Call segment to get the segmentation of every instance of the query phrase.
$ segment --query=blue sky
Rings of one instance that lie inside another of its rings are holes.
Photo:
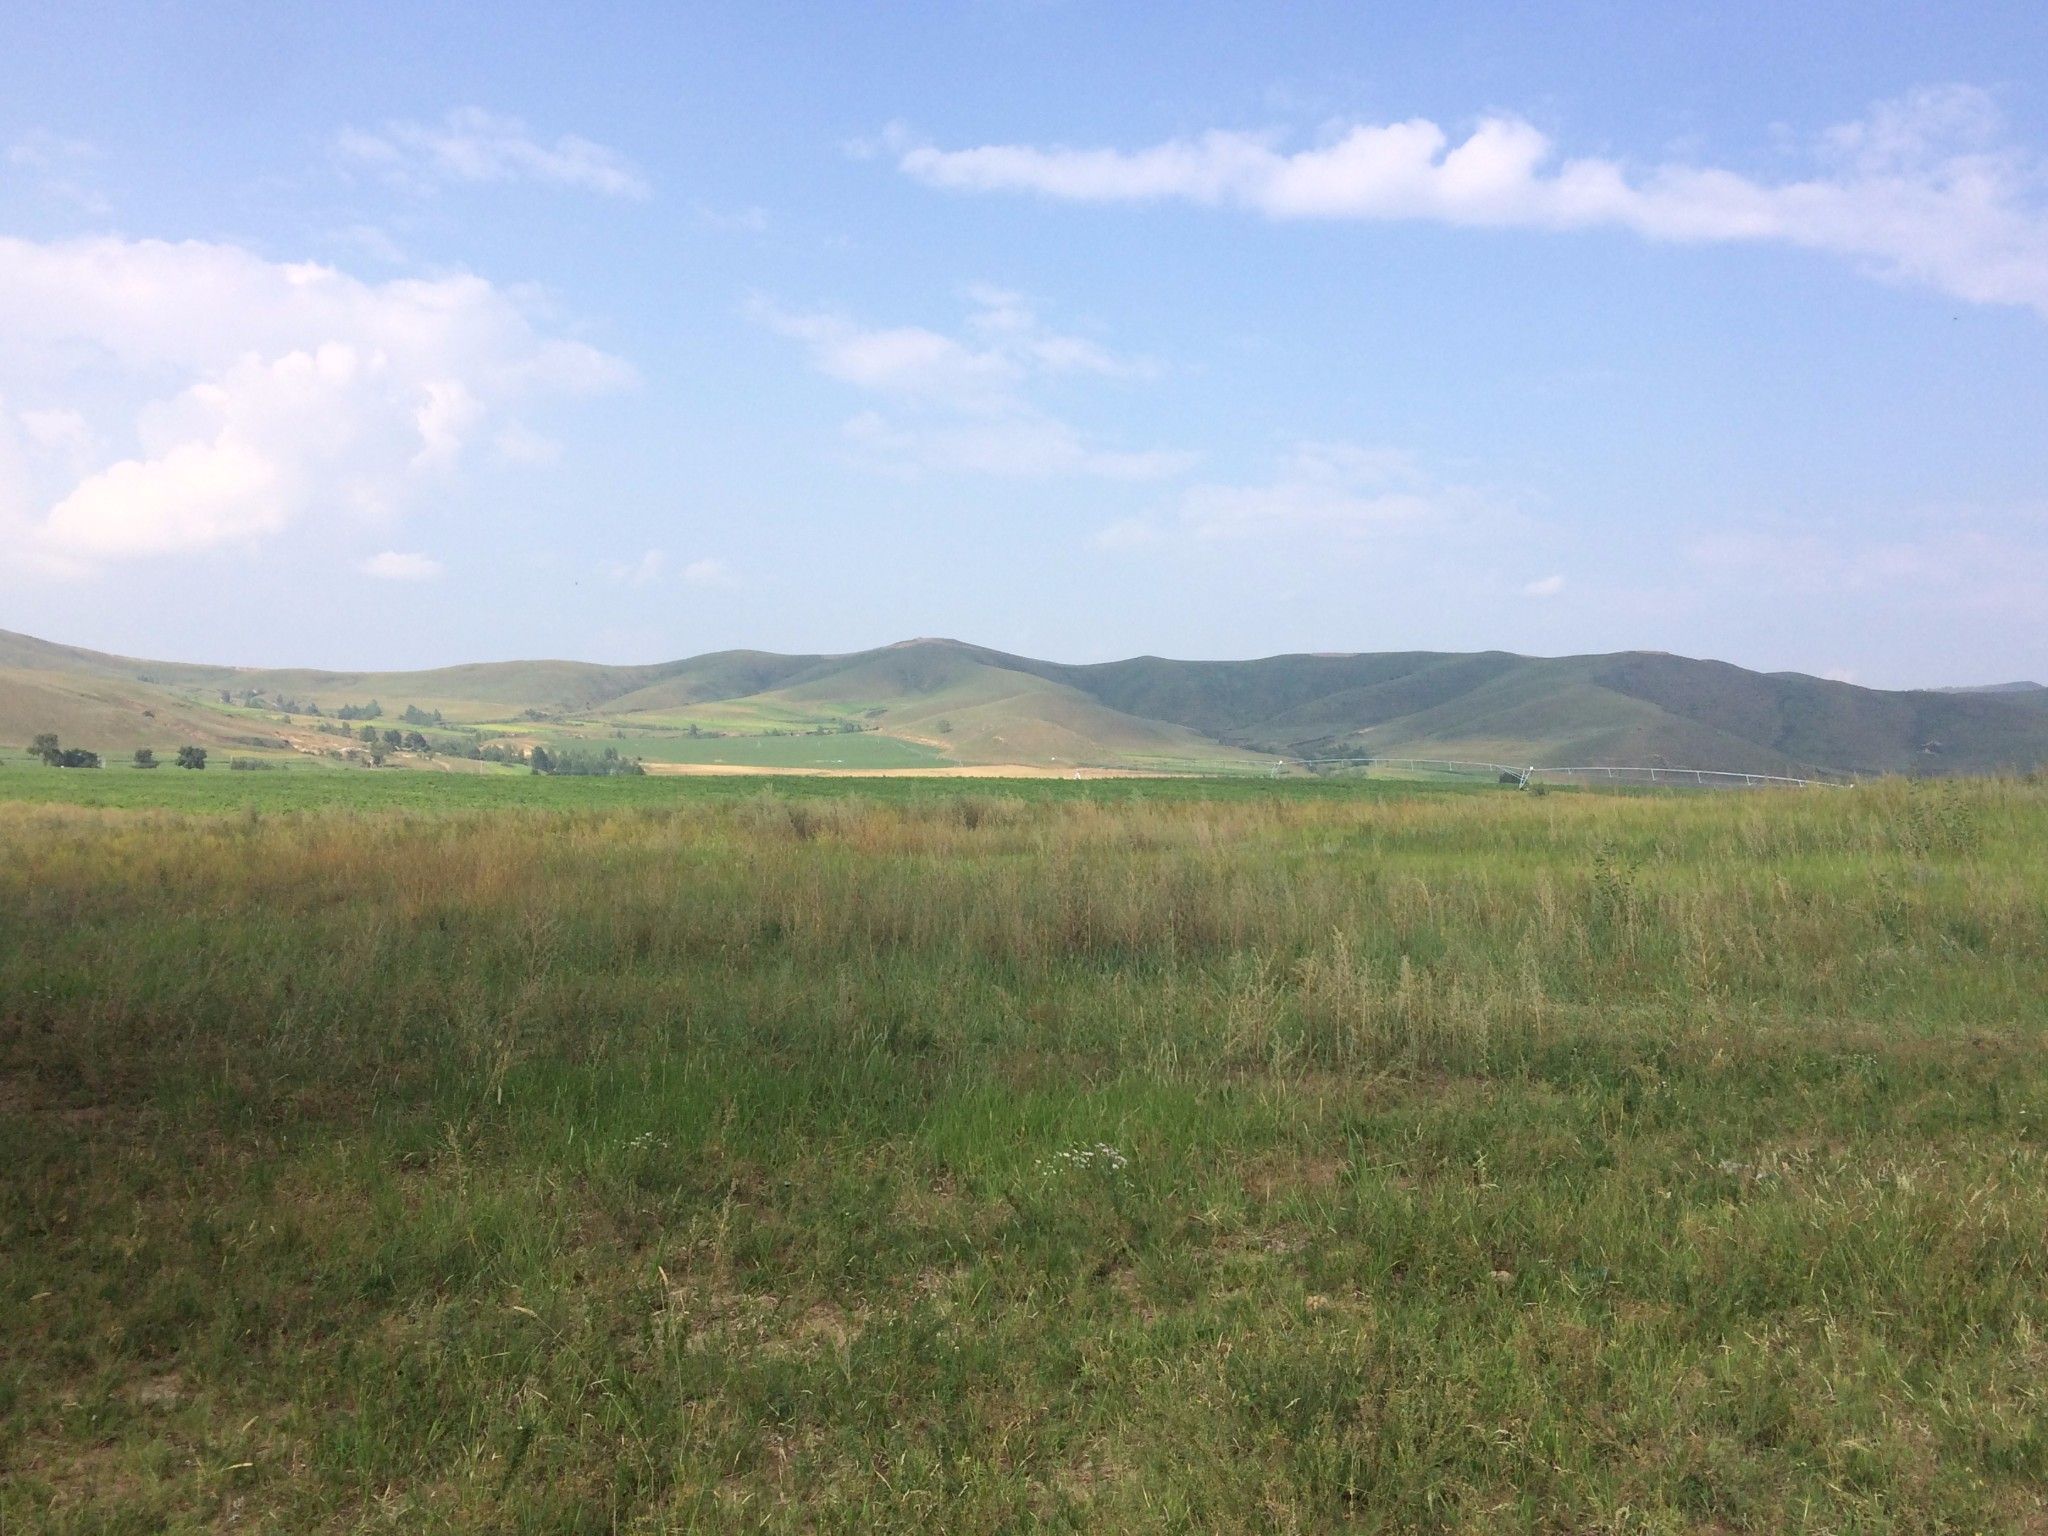
[[[988,0],[954,6],[104,4],[15,0],[0,23],[0,625],[127,653],[259,663],[400,666],[539,654],[647,661],[731,646],[838,651],[936,633],[1058,659],[1384,649],[1669,650],[1899,686],[2048,675],[2048,17],[2040,5],[1124,5]]]

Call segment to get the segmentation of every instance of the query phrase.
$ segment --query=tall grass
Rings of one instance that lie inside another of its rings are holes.
[[[1683,797],[1033,787],[602,794],[490,809],[276,802],[229,814],[0,802],[0,1300],[0,1528],[937,1529],[1991,1529],[2047,1519],[2047,1186],[2048,790],[2012,782]]]

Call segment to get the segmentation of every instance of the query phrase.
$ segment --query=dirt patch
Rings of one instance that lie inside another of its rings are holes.
[[[858,1337],[869,1319],[863,1309],[848,1310],[829,1300],[821,1300],[794,1312],[786,1308],[776,1294],[715,1290],[707,1294],[671,1285],[663,1312],[656,1320],[658,1333],[681,1339],[691,1347],[739,1347],[755,1349],[767,1355],[787,1354],[800,1355],[844,1349]]]
[[[179,1404],[187,1394],[187,1388],[176,1371],[145,1378],[135,1383],[129,1390],[129,1395],[138,1407],[157,1410],[169,1409]]]
[[[1263,1203],[1270,1203],[1280,1196],[1291,1193],[1327,1191],[1337,1186],[1349,1167],[1347,1158],[1324,1154],[1311,1154],[1300,1158],[1265,1163],[1249,1169],[1242,1178],[1245,1192]]]

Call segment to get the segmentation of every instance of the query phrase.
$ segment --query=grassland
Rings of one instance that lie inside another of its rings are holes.
[[[323,752],[335,746],[307,715],[378,701],[389,726],[409,707],[439,716],[459,733],[599,745],[628,736],[673,761],[692,760],[669,733],[723,732],[762,766],[828,766],[829,737],[774,738],[768,732],[856,727],[873,739],[861,754],[933,755],[962,764],[1026,764],[1223,773],[1271,766],[1273,755],[1461,758],[1521,765],[1637,764],[1776,774],[1957,775],[2031,772],[2048,764],[2048,690],[1893,692],[1647,652],[1537,659],[1503,652],[1286,655],[1246,661],[1187,661],[1150,657],[1083,665],[1039,661],[950,640],[921,639],[838,656],[729,651],[641,667],[521,660],[386,674],[217,667],[140,660],[71,648],[0,630],[0,745],[23,745],[45,730],[102,753],[187,743]],[[757,739],[819,742],[820,746],[762,747]]]
[[[735,783],[372,774],[64,773],[13,768],[0,787],[0,1530],[1000,1530],[1950,1531],[2048,1529],[2048,787],[2007,781],[1730,796],[1456,793],[1365,783]]]

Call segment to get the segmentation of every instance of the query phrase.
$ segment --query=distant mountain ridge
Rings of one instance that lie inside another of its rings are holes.
[[[1280,655],[1245,661],[1186,661],[1147,656],[1087,665],[1042,661],[947,639],[921,639],[844,655],[791,655],[739,650],[635,667],[543,659],[385,673],[211,666],[120,657],[0,631],[0,742],[21,743],[49,728],[108,751],[177,739],[309,750],[288,710],[377,700],[392,714],[414,705],[476,735],[625,741],[675,761],[746,762],[762,740],[856,732],[895,740],[936,762],[1243,769],[1283,757],[1355,755],[1461,757],[1519,765],[1652,764],[1763,773],[1973,773],[2048,763],[2048,689],[2016,684],[1980,689],[1889,691],[1648,651],[1542,658],[1495,651]]]

